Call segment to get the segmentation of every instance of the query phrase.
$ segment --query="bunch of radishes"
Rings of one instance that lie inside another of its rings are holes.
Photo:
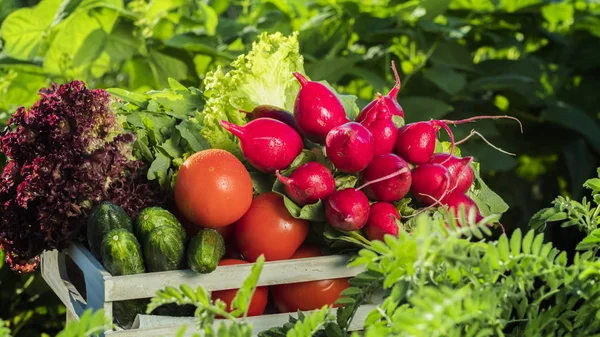
[[[281,108],[269,106],[258,106],[251,112],[246,112],[251,120],[247,125],[241,127],[222,120],[221,125],[239,138],[242,152],[252,166],[263,172],[274,173],[283,185],[287,196],[301,207],[321,201],[325,203],[325,216],[330,225],[338,230],[351,231],[362,229],[370,240],[382,240],[385,234],[397,235],[400,215],[393,203],[403,198],[411,191],[415,199],[428,208],[441,205],[451,210],[457,218],[460,205],[468,211],[474,207],[479,220],[481,216],[474,201],[465,194],[473,183],[472,157],[459,158],[452,154],[455,142],[448,124],[461,124],[477,119],[498,117],[482,116],[459,121],[437,120],[407,124],[398,128],[394,120],[396,116],[404,118],[404,111],[396,100],[400,87],[400,79],[392,62],[396,84],[385,97],[380,94],[361,111],[354,122],[349,119],[339,98],[323,84],[307,80],[301,73],[292,73],[302,85],[295,102],[293,115]],[[303,137],[324,147],[325,154],[338,172],[358,175],[362,185],[357,188],[345,188],[337,190],[334,175],[324,164],[314,161],[299,166],[287,177],[280,174],[280,170],[285,170],[304,149]],[[451,140],[451,152],[434,154],[438,130],[445,129]]]

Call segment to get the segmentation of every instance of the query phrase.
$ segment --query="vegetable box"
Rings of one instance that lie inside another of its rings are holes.
[[[41,263],[42,276],[66,307],[67,321],[77,320],[86,309],[104,309],[108,319],[113,322],[113,302],[118,301],[153,297],[157,291],[169,286],[177,287],[184,283],[192,287],[202,286],[211,291],[239,288],[250,273],[252,264],[221,266],[210,274],[199,274],[189,270],[181,270],[120,276],[113,276],[105,270],[101,264],[85,246],[74,244],[60,254],[57,250],[43,252]],[[347,267],[349,256],[339,255],[328,256],[280,261],[265,262],[258,282],[258,286],[264,286],[329,279],[352,277],[364,270],[360,267],[351,268]],[[187,325],[186,336],[191,336],[194,332],[195,322],[193,317],[173,317],[149,315],[138,315],[131,329],[117,329],[105,332],[104,336],[127,337],[141,336],[148,337],[160,337],[175,336],[183,325]],[[297,313],[276,313],[270,314],[266,312],[264,315],[248,318],[255,335],[264,330],[285,324],[292,314],[295,318]],[[350,330],[361,330],[367,314],[373,309],[374,305],[360,306],[351,325]],[[218,319],[214,324],[221,324]]]

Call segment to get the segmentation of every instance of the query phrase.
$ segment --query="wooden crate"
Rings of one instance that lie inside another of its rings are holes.
[[[51,251],[43,253],[41,261],[42,276],[67,308],[67,321],[78,319],[85,309],[91,308],[97,310],[103,308],[108,319],[112,321],[112,302],[118,301],[153,297],[157,291],[169,286],[177,287],[181,284],[187,284],[193,288],[201,286],[210,291],[239,288],[250,272],[252,264],[221,266],[210,274],[199,274],[189,270],[182,270],[121,276],[113,276],[105,270],[101,264],[85,246],[75,244],[63,252]],[[329,279],[352,277],[361,272],[363,268],[347,268],[348,256],[340,255],[319,257],[279,261],[265,262],[257,285],[264,286]],[[171,317],[148,315],[138,315],[132,329],[108,331],[104,336],[127,337],[141,336],[146,337],[173,337],[182,325],[188,325],[188,335],[193,335],[195,324],[193,317]],[[275,326],[280,326],[287,322],[290,314],[265,314],[261,316],[248,318],[253,327],[254,334]],[[373,304],[360,307],[352,323],[351,330],[359,330],[363,328],[366,315],[375,308]],[[221,324],[219,320],[214,324]]]

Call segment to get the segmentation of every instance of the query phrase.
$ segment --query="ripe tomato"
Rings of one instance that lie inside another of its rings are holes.
[[[309,222],[301,219],[294,219],[285,206],[283,197],[273,192],[266,192],[254,198],[253,202],[247,212],[235,223],[234,236],[239,250],[246,260],[253,262],[263,253],[266,261],[289,259],[306,238],[309,230]]]
[[[241,162],[232,154],[226,151],[217,149],[210,149],[195,153],[186,160],[182,165],[177,176],[174,191],[176,205],[183,216],[198,227],[217,228],[227,226],[238,220],[248,209],[252,201],[253,189],[250,175]]]
[[[257,287],[250,302],[248,312],[248,316],[256,316],[261,315],[264,313],[268,300],[268,287],[264,286],[260,287]],[[211,295],[212,300],[220,299],[226,303],[228,312],[232,312],[231,304],[237,292],[236,288],[231,290],[213,291]],[[219,262],[218,266],[230,265],[245,264],[250,262],[237,259],[224,259]]]
[[[274,301],[276,308],[281,312],[295,312],[299,310],[303,311],[319,309],[326,305],[334,305],[334,302],[339,298],[342,291],[350,286],[348,282],[349,278],[342,278],[340,279],[323,280],[272,286],[271,288]],[[318,247],[310,245],[303,245],[293,254],[292,259],[299,258],[317,257],[322,255]]]

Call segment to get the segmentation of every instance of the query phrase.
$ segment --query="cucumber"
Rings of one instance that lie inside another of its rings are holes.
[[[144,259],[148,272],[155,272],[182,269],[185,261],[185,246],[186,242],[181,238],[181,233],[177,228],[167,227],[157,227],[146,236],[142,243]]]
[[[145,267],[142,254],[141,247],[137,239],[130,231],[121,228],[111,230],[105,235],[101,245],[101,254],[104,266],[108,272],[115,276],[136,274],[145,272]],[[147,299],[120,301],[113,303],[113,315],[117,323],[124,328],[130,328],[137,314],[144,313],[149,302],[148,298]]]
[[[187,260],[188,264],[193,271],[199,273],[209,273],[215,270],[219,262],[225,253],[225,243],[223,238],[220,233],[213,229],[201,229],[198,234],[191,239],[188,245],[187,256]]]
[[[168,227],[177,229],[179,231],[182,241],[186,241],[187,237],[186,231],[177,218],[169,211],[159,207],[148,207],[141,211],[136,218],[134,226],[135,234],[142,242],[146,240],[149,234],[158,228]]]
[[[110,202],[103,202],[92,209],[87,222],[87,237],[91,252],[96,258],[101,259],[101,254],[100,249],[104,236],[110,231],[114,229],[122,228],[132,232],[133,228],[131,220],[124,210],[120,207]]]

